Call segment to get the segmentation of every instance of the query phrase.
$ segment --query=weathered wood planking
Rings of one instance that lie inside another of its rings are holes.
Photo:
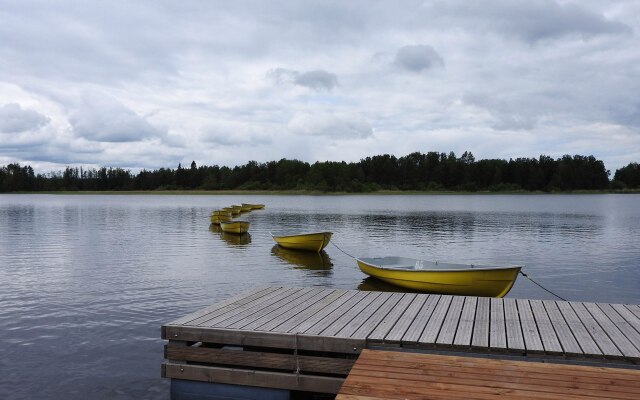
[[[498,354],[505,351],[523,355],[539,353],[551,356],[592,357],[627,360],[637,364],[640,360],[640,308],[634,305],[605,304],[517,299],[496,299],[462,296],[392,293],[317,288],[259,287],[247,293],[216,304],[171,322],[163,327],[163,335],[165,339],[260,346],[304,349],[315,351],[344,351],[357,353],[368,344],[407,347],[436,347],[453,351],[464,349],[482,350]]]

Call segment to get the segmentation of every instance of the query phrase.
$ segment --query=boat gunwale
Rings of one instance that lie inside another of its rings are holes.
[[[323,231],[321,232],[317,232],[305,233],[289,235],[275,235],[271,232],[268,233],[273,237],[271,238],[277,239],[275,238],[281,239],[297,237],[304,236],[318,235],[320,234],[324,235],[328,234],[331,235],[334,233],[327,231]]]
[[[485,271],[505,270],[516,269],[520,270],[526,266],[524,265],[502,266],[490,266],[482,265],[484,266],[473,267],[472,264],[445,263],[447,264],[465,266],[472,266],[471,268],[457,268],[453,269],[449,268],[431,269],[410,269],[394,267],[385,267],[367,262],[360,258],[355,256],[355,260],[373,268],[384,270],[408,272],[462,272]],[[426,261],[430,263],[435,263],[431,261],[419,259],[411,259],[415,261]]]

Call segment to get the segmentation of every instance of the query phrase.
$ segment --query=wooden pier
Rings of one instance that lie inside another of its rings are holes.
[[[486,357],[638,368],[640,363],[640,307],[636,305],[608,304],[517,299],[504,299],[407,293],[370,292],[321,288],[261,287],[170,322],[162,327],[162,338],[168,340],[161,376],[174,379],[298,391],[337,393],[360,353],[366,349],[469,355]]]
[[[468,357],[461,357],[388,351],[367,350],[362,352],[336,398],[338,400],[427,399],[443,399],[486,400],[498,397],[540,399],[621,399],[636,400],[640,393],[640,370],[556,364]]]

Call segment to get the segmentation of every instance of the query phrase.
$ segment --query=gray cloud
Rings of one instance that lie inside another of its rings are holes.
[[[629,26],[621,22],[605,18],[602,13],[594,12],[586,8],[581,4],[575,4],[569,3],[561,4],[553,0],[533,0],[520,2],[508,0],[496,0],[489,2],[447,1],[427,3],[427,9],[443,17],[454,26],[465,22],[470,29],[496,30],[509,35],[514,35],[528,42],[534,42],[547,39],[556,39],[567,35],[576,34],[588,37],[604,34],[631,34],[632,30]]]
[[[94,141],[105,142],[133,142],[153,137],[161,137],[166,133],[151,125],[148,121],[131,110],[114,98],[93,92],[89,92],[84,94],[79,108],[73,113],[69,119],[74,135]]]
[[[298,113],[288,123],[289,130],[296,135],[309,136],[323,136],[344,139],[356,139],[369,137],[373,134],[373,130],[371,126],[363,117],[356,115],[352,115],[332,113]]]
[[[1,107],[0,108],[0,133],[16,133],[34,130],[42,127],[49,123],[49,118],[35,111],[27,109],[23,109],[18,103],[8,103]]]
[[[272,70],[267,73],[267,76],[276,82],[280,84],[290,83],[316,90],[323,90],[330,91],[338,85],[338,80],[337,75],[323,70],[315,70],[303,72],[282,68],[278,68]]]
[[[640,3],[630,1],[572,0],[490,1],[474,3],[462,0],[421,0],[361,2],[343,2],[276,0],[269,2],[253,0],[223,4],[188,0],[180,3],[142,0],[133,3],[59,0],[54,3],[39,0],[35,4],[16,1],[3,3],[0,31],[0,104],[17,103],[49,119],[39,127],[37,118],[26,118],[10,130],[31,126],[35,129],[1,135],[0,159],[20,161],[46,157],[53,163],[93,162],[108,165],[159,167],[189,162],[238,164],[254,158],[288,157],[353,160],[376,153],[404,154],[417,150],[472,150],[477,157],[537,156],[542,152],[579,152],[610,157],[603,160],[612,171],[626,161],[640,161],[640,128],[638,66],[640,62]],[[291,69],[279,68],[265,73],[271,66],[295,66]],[[90,145],[96,154],[82,153]],[[407,44],[429,45],[398,48]],[[215,127],[205,133],[202,127]]]
[[[400,48],[395,56],[394,63],[397,67],[414,72],[419,72],[437,67],[444,67],[444,62],[442,58],[433,47],[426,45],[409,45]]]

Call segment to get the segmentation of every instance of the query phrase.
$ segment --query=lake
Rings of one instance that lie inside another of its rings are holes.
[[[525,264],[524,272],[568,300],[640,303],[640,195],[424,195],[285,196],[59,195],[0,195],[0,399],[38,398],[137,398],[168,399],[168,381],[160,378],[164,342],[160,338],[161,324],[261,283],[369,290],[393,290],[364,276],[351,258],[330,244],[322,255],[293,253],[275,248],[268,231],[333,231],[333,241],[345,252],[357,256],[399,255],[417,258],[481,264]],[[242,216],[251,223],[250,236],[238,237],[221,233],[210,227],[208,216],[213,209],[242,202],[265,203],[267,208]],[[508,297],[552,299],[550,295],[520,276]]]

